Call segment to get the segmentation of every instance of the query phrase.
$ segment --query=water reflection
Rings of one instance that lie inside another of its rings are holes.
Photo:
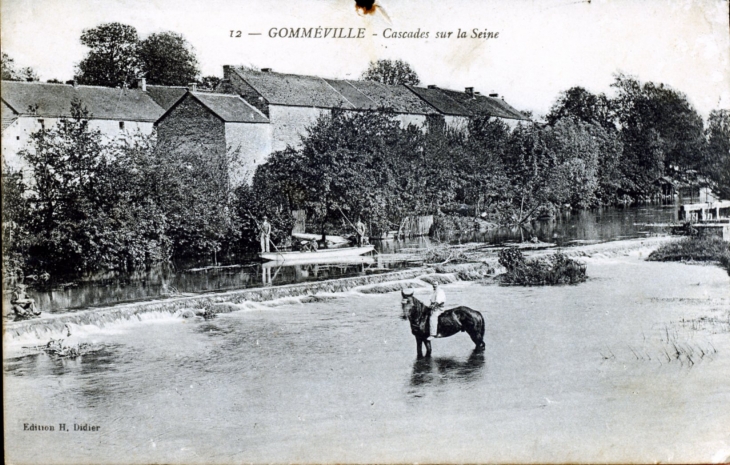
[[[424,388],[437,387],[445,387],[450,384],[469,384],[480,379],[484,373],[485,359],[484,350],[474,350],[466,360],[453,357],[430,357],[418,359],[413,363],[409,386],[409,395],[416,397],[422,397]]]
[[[266,263],[230,264],[225,266],[189,268],[181,264],[122,275],[111,273],[89,276],[77,283],[58,285],[52,290],[28,290],[42,312],[57,312],[179,295],[277,285],[378,273],[406,267],[413,264],[404,261],[396,262],[390,254],[428,248],[431,244],[427,237],[381,241],[376,244],[377,253],[371,257],[355,257],[351,260],[335,264],[319,263],[300,264],[288,262],[283,263],[271,262]],[[536,235],[542,241],[555,243],[561,246],[634,237],[643,237],[659,231],[644,225],[648,223],[668,223],[677,221],[677,204],[664,205],[648,205],[620,208],[603,208],[594,210],[565,212],[549,220],[534,221],[528,228],[499,228],[484,232],[471,231],[451,234],[440,238],[454,243],[481,242],[496,244],[511,241],[522,241]],[[4,296],[3,308],[9,308],[9,294]]]

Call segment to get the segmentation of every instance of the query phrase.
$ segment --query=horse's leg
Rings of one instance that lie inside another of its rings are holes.
[[[427,339],[424,339],[424,343],[426,346],[426,357],[430,357],[431,355],[431,341]]]
[[[477,349],[481,349],[485,348],[485,344],[483,340],[484,336],[484,324],[483,320],[476,320],[471,324],[469,324],[473,322],[463,322],[468,324],[465,324],[463,326],[465,330],[469,335],[472,340],[475,344]]]
[[[420,337],[416,337],[417,349],[417,358],[423,358],[422,347],[422,341]]]

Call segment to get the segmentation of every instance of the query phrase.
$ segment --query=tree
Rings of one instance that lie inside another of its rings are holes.
[[[181,34],[173,32],[153,33],[139,44],[138,53],[141,66],[145,74],[148,83],[158,85],[182,86],[196,81],[199,71],[198,62],[192,47]]]
[[[222,80],[222,78],[215,76],[205,76],[200,79],[201,87],[204,89],[211,90],[215,90],[218,85]]]
[[[571,117],[576,118],[585,122],[598,124],[606,128],[615,128],[613,121],[609,99],[603,94],[595,95],[588,91],[582,87],[573,87],[561,93],[546,118],[549,124],[554,125],[560,118]]]
[[[644,193],[650,190],[651,183],[664,174],[666,168],[675,168],[681,171],[700,168],[702,163],[704,139],[702,119],[688,101],[685,95],[663,84],[642,83],[632,77],[618,74],[612,86],[617,89],[617,94],[612,100],[613,111],[621,129],[621,135],[624,146],[624,161],[628,169],[627,173],[634,183],[637,192]]]
[[[416,73],[408,63],[402,60],[396,60],[382,59],[375,61],[371,61],[367,69],[361,76],[362,80],[374,81],[390,85],[401,85],[403,84],[418,85],[421,81]]]
[[[713,110],[709,116],[706,132],[707,142],[706,168],[704,170],[716,184],[718,192],[724,199],[730,199],[730,110]]]
[[[134,82],[140,73],[141,65],[138,52],[139,44],[138,34],[134,27],[118,23],[107,23],[83,31],[80,39],[82,44],[90,48],[89,54],[78,64],[77,75],[78,82],[82,84],[116,87]]]
[[[2,55],[2,80],[17,81],[38,81],[39,78],[35,71],[30,67],[16,69],[14,65],[14,60],[8,54],[3,52]]]

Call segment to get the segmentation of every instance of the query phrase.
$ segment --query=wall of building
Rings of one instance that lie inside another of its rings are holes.
[[[400,122],[401,126],[405,128],[410,124],[412,124],[420,128],[425,128],[427,118],[426,115],[414,114],[395,114],[396,119]]]
[[[450,128],[455,129],[461,131],[465,133],[468,131],[469,117],[459,116],[445,115],[444,118],[446,126]]]
[[[166,149],[210,152],[222,157],[226,151],[225,128],[224,122],[192,97],[187,97],[176,106],[162,119],[157,123],[158,147]]]
[[[18,155],[19,151],[29,147],[28,142],[32,133],[39,131],[43,127],[50,129],[59,122],[61,118],[42,118],[21,116],[2,132],[2,159],[13,169],[23,169],[26,165]],[[124,121],[124,129],[120,129],[120,121],[112,120],[91,120],[89,124],[90,129],[100,130],[106,142],[122,137],[129,137],[138,132],[148,135],[152,133],[154,126],[152,122],[138,122]]]
[[[269,105],[269,116],[272,128],[272,147],[273,151],[283,150],[289,145],[296,147],[301,146],[301,136],[305,134],[307,128],[314,124],[318,117],[323,114],[328,114],[330,110],[317,108],[303,107],[292,107],[276,105]]]
[[[244,182],[251,182],[256,166],[265,162],[272,151],[272,125],[267,123],[229,123],[225,123],[225,139],[230,155],[237,152],[238,158],[230,160],[229,171],[232,185],[237,186]]]

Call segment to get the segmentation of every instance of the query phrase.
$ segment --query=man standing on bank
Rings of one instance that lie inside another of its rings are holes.
[[[361,220],[359,216],[356,224],[355,227],[356,228],[357,244],[358,247],[362,247],[364,241],[363,241],[365,233],[365,226],[361,221]]]
[[[270,244],[271,225],[268,221],[266,216],[264,216],[261,226],[260,236],[261,252],[269,252],[270,250],[269,244]]]
[[[429,340],[430,339],[438,336],[438,318],[444,310],[445,300],[445,293],[439,286],[439,282],[433,282],[433,289],[434,291],[431,297],[431,315],[429,320],[430,334]]]

